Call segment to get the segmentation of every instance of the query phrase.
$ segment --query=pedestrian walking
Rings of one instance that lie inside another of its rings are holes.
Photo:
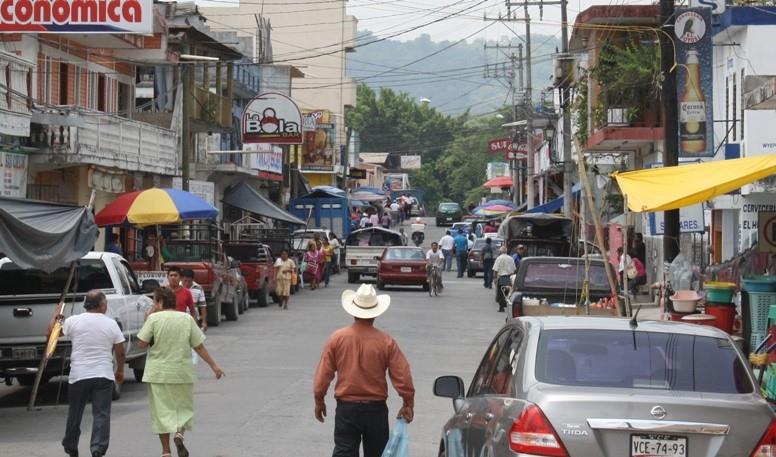
[[[320,287],[320,284],[323,280],[324,275],[325,259],[325,252],[323,243],[319,237],[316,242],[318,257],[318,264],[317,262],[318,268],[316,274],[316,278],[318,287]]]
[[[496,301],[499,305],[498,312],[505,312],[506,302],[506,297],[503,296],[502,287],[509,285],[511,276],[516,270],[513,258],[509,255],[505,246],[502,246],[499,250],[500,254],[496,259],[493,265],[494,276],[493,281],[496,282]]]
[[[377,295],[373,285],[362,284],[357,291],[346,290],[342,293],[341,302],[343,309],[355,319],[352,325],[335,331],[326,342],[314,378],[315,418],[322,423],[327,414],[325,397],[331,381],[337,376],[334,394],[337,404],[335,416],[333,457],[359,457],[359,447],[363,440],[364,457],[380,457],[389,438],[386,370],[394,387],[403,400],[403,405],[397,414],[409,423],[414,417],[414,389],[409,364],[395,340],[389,335],[374,327],[374,320],[385,312],[390,304],[390,295]]]
[[[492,287],[493,277],[494,253],[491,238],[485,238],[485,244],[481,251],[481,256],[483,265],[484,283],[484,287],[491,289]]]
[[[446,271],[450,272],[452,268],[453,256],[453,251],[455,243],[454,239],[451,235],[450,230],[447,230],[445,235],[439,240],[439,245],[441,249],[445,259],[445,263],[444,268]]]
[[[383,228],[390,229],[390,228],[392,224],[391,218],[388,211],[385,211],[382,216],[381,223]]]
[[[181,282],[182,286],[188,290],[192,296],[192,300],[198,311],[198,317],[197,321],[203,332],[206,332],[208,328],[207,319],[207,308],[206,295],[201,286],[194,281],[194,272],[190,269],[185,269],[180,272],[182,277]]]
[[[175,295],[176,299],[176,311],[185,312],[191,315],[196,320],[198,317],[198,312],[191,293],[189,290],[182,286],[181,281],[182,273],[180,268],[173,266],[168,269],[167,277],[168,279],[168,285]]]
[[[323,275],[324,287],[328,287],[330,280],[331,272],[333,267],[332,265],[334,254],[334,249],[328,239],[324,238],[323,241],[323,252],[324,256],[323,271]]]
[[[205,335],[197,326],[193,318],[187,313],[176,311],[175,295],[170,288],[163,287],[155,290],[153,296],[154,306],[146,316],[146,321],[138,334],[139,346],[149,347],[143,379],[147,385],[151,416],[151,428],[159,437],[162,449],[162,457],[171,457],[170,446],[170,435],[175,434],[173,439],[179,457],[188,457],[189,453],[184,443],[184,433],[192,427],[194,413],[193,404],[193,388],[195,377],[190,350],[194,349],[197,353],[210,367],[218,380],[225,374],[211,357],[204,345]]]
[[[316,281],[318,268],[318,252],[315,241],[311,240],[308,244],[307,249],[302,260],[306,265],[302,275],[304,281],[310,284],[311,290],[315,290],[319,283]]]
[[[522,260],[526,255],[526,249],[524,245],[520,244],[515,249],[515,251],[512,256],[515,266],[516,272],[519,268]]]
[[[462,230],[459,230],[454,238],[455,255],[457,260],[457,277],[462,279],[466,266],[468,251],[468,239],[464,235]]]
[[[333,269],[332,274],[340,274],[340,253],[341,243],[335,234],[332,232],[329,234],[330,242],[334,249],[334,252],[332,262]]]
[[[68,381],[69,406],[65,434],[62,443],[65,453],[72,457],[79,457],[78,446],[81,431],[80,426],[87,402],[91,399],[93,420],[90,447],[92,457],[101,457],[105,455],[109,446],[111,405],[114,388],[114,383],[121,384],[124,379],[125,350],[123,344],[125,339],[116,321],[105,315],[108,307],[107,298],[102,291],[95,289],[87,292],[83,306],[87,312],[69,317],[64,322],[61,332],[71,340],[72,348]],[[56,316],[49,325],[49,332],[53,327]],[[115,372],[113,362],[115,356],[116,363]]]
[[[279,300],[278,306],[287,310],[293,276],[296,271],[296,263],[289,257],[288,250],[282,249],[280,258],[277,259],[274,265],[276,272],[276,294]]]

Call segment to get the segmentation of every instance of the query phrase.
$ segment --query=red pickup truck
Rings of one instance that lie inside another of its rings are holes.
[[[275,303],[278,299],[275,293],[276,285],[276,274],[274,266],[275,258],[271,249],[268,245],[248,240],[238,240],[224,242],[224,248],[227,255],[240,262],[240,269],[246,281],[250,297],[256,300],[258,306],[264,307],[269,304],[270,295]]]

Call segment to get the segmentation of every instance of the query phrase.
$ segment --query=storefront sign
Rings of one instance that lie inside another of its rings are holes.
[[[0,190],[0,196],[9,197],[26,198],[27,188],[27,179],[28,157],[24,154],[5,152],[0,152]]]
[[[758,215],[758,250],[761,252],[766,252],[771,253],[776,252],[776,212],[760,212]]]
[[[512,150],[512,139],[508,138],[501,138],[503,139],[490,140],[488,143],[488,152],[493,154],[504,153]]]
[[[189,192],[198,196],[212,205],[215,206],[215,185],[213,182],[193,180],[189,180]],[[172,188],[182,190],[182,179],[179,177],[173,177],[172,184]]]
[[[21,137],[30,137],[30,125],[31,115],[12,112],[13,111],[0,110],[0,134]]]
[[[153,34],[153,2],[149,0],[0,0],[0,33],[18,32],[37,33],[76,33],[83,34],[102,33],[119,34],[123,33],[134,34]]]
[[[299,144],[303,143],[302,130],[302,117],[299,109],[292,99],[279,93],[264,93],[257,96],[247,104],[243,115],[242,132],[242,143]]]
[[[678,8],[674,29],[677,66],[677,95],[679,102],[679,157],[710,157],[714,156],[713,127],[712,40],[711,9],[706,7],[699,8]]]
[[[366,179],[366,174],[367,174],[365,169],[355,168],[350,167],[349,172],[349,177],[352,179]]]
[[[698,204],[685,207],[680,209],[680,233],[703,233],[705,230],[705,223],[704,212],[702,204]],[[650,236],[664,235],[664,212],[654,212],[648,214],[649,218],[649,224]]]

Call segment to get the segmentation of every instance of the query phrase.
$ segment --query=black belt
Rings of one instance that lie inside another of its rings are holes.
[[[385,405],[387,401],[383,400],[363,400],[349,401],[337,400],[337,404],[350,405]]]

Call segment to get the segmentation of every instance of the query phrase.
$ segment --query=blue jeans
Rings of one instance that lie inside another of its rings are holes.
[[[493,276],[493,272],[492,267],[493,269],[494,260],[484,260],[483,263],[484,283],[484,287],[488,288],[492,288]]]
[[[68,386],[69,407],[65,435],[62,441],[63,448],[71,450],[78,449],[78,443],[81,432],[80,428],[82,417],[87,403],[91,398],[93,419],[92,428],[90,450],[93,455],[104,455],[107,451],[109,443],[111,406],[114,382],[106,378],[91,378],[78,381]]]
[[[464,252],[463,253],[459,253],[456,255],[457,259],[457,266],[458,276],[459,278],[463,277],[464,272],[466,268],[467,258],[467,254],[468,253]]]
[[[452,264],[453,258],[452,250],[442,250],[442,251],[444,258],[444,262],[443,269],[449,272],[452,268]]]

